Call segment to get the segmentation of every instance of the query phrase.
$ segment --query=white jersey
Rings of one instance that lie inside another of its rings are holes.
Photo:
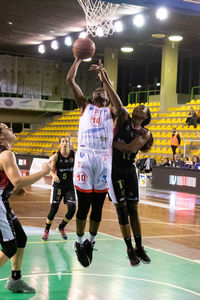
[[[102,107],[100,108],[92,104],[88,104],[86,107],[84,112],[79,121],[78,144],[78,148],[97,149],[102,149],[110,150],[112,146],[113,138],[113,120],[110,108],[106,107]]]

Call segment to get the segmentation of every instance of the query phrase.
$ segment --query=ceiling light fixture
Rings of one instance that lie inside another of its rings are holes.
[[[122,46],[121,51],[125,53],[130,53],[134,51],[135,50],[131,47],[123,47]]]
[[[51,43],[51,47],[53,50],[57,50],[58,48],[58,42],[55,40],[54,39]]]
[[[160,7],[162,8],[158,8],[156,12],[156,18],[162,21],[163,20],[167,19],[168,15],[168,10],[164,7]]]
[[[88,34],[86,33],[88,32],[84,31],[79,34],[79,38],[86,38]]]
[[[165,37],[165,34],[157,33],[156,34],[152,34],[153,39],[154,38],[161,39]]]
[[[88,59],[83,59],[84,62],[89,62],[93,59],[91,58],[86,58]]]
[[[68,37],[65,37],[64,42],[66,46],[71,46],[72,44],[72,38],[70,36],[66,36]]]
[[[7,25],[13,25],[13,22],[11,21],[6,22],[9,24]]]
[[[123,25],[121,21],[116,21],[114,24],[114,28],[116,32],[122,32],[123,30]]]
[[[184,39],[182,38],[184,37],[177,35],[173,35],[175,36],[169,36],[168,39],[173,42],[178,42]]]
[[[102,27],[98,26],[97,30],[96,31],[96,35],[99,37],[103,37],[104,34],[103,31]]]
[[[133,19],[133,24],[137,27],[142,27],[144,25],[145,21],[144,16],[141,14],[136,15]]]
[[[41,43],[38,47],[38,52],[42,54],[44,54],[46,50],[44,45],[42,44]]]

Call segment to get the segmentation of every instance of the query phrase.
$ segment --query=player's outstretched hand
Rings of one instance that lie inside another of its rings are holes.
[[[44,175],[45,175],[49,174],[52,169],[51,163],[50,162],[48,163],[43,163],[42,166],[42,170],[44,171]]]
[[[106,81],[107,77],[106,75],[106,71],[101,61],[101,59],[99,59],[99,63],[98,65],[96,64],[92,64],[89,69],[89,71],[95,71],[97,72],[99,77],[101,81]]]

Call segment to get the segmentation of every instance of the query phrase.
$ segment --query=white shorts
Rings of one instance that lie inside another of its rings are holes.
[[[76,153],[75,158],[74,173],[73,182],[74,180],[74,185],[76,189],[83,192],[88,193],[94,192],[99,193],[107,192],[110,184],[111,178],[112,154],[111,150],[106,150],[79,149]]]
[[[1,197],[2,191],[1,189],[0,191],[0,233],[2,237],[3,242],[6,242],[14,239],[15,238],[13,234],[13,232],[11,228],[11,225],[9,221],[9,216],[8,216],[6,208],[2,200],[2,195]]]

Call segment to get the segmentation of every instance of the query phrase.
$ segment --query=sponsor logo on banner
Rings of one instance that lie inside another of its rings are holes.
[[[173,185],[182,186],[194,187],[195,189],[196,185],[196,178],[192,177],[180,176],[170,175],[169,178],[169,184]]]
[[[12,108],[28,109],[39,109],[39,99],[34,99],[16,98],[0,98],[0,107],[8,108]]]
[[[13,101],[10,99],[5,99],[5,105],[8,106],[8,107],[13,105]]]

